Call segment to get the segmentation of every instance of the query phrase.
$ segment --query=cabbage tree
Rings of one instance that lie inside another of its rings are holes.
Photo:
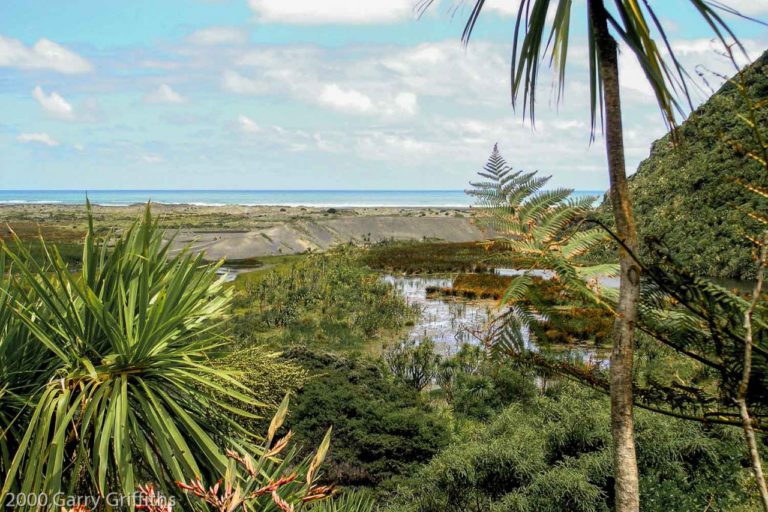
[[[640,267],[631,256],[638,251],[638,240],[627,183],[626,174],[618,61],[619,45],[635,56],[653,90],[663,117],[670,127],[675,125],[676,114],[682,111],[680,99],[689,101],[688,76],[675,55],[664,27],[649,0],[586,0],[586,42],[588,46],[592,134],[600,118],[604,130],[610,187],[608,195],[612,205],[616,231],[622,243],[619,254],[621,279],[611,358],[611,416],[616,487],[616,511],[638,512],[639,508],[639,486],[633,429],[632,369],[633,365],[634,335],[640,286]],[[569,46],[572,40],[571,23],[573,0],[520,0],[514,25],[511,76],[513,105],[521,104],[533,120],[539,75],[546,60],[554,65],[559,93],[564,89]],[[687,2],[724,45],[737,40],[721,16],[722,11],[739,14],[719,1],[689,0]],[[473,0],[470,14],[461,39],[467,44],[486,3],[486,0]],[[434,0],[422,0],[424,9]]]

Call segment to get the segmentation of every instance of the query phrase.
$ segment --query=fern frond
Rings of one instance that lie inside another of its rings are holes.
[[[591,230],[577,232],[570,236],[567,242],[562,249],[563,256],[568,259],[572,259],[585,253],[596,246],[604,242],[608,237],[607,233],[601,229],[596,228]]]

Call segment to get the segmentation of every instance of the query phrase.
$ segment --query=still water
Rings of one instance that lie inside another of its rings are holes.
[[[457,298],[435,295],[428,298],[426,290],[431,287],[448,288],[452,286],[452,279],[438,278],[427,278],[415,276],[395,276],[387,275],[383,279],[392,285],[406,300],[409,304],[417,306],[421,311],[421,315],[409,333],[410,338],[418,340],[429,338],[433,340],[437,351],[443,355],[455,354],[464,343],[479,343],[477,335],[484,330],[497,312],[495,301],[469,301]]]
[[[408,334],[411,339],[420,340],[428,337],[434,341],[436,351],[442,355],[450,355],[456,353],[464,343],[476,344],[480,342],[480,338],[487,330],[489,323],[500,313],[495,300],[468,300],[460,298],[437,295],[427,296],[427,289],[432,287],[443,288],[451,288],[452,279],[414,276],[399,276],[385,275],[384,280],[392,285],[409,303],[418,307],[422,313]],[[603,366],[607,365],[608,355],[605,350],[597,350],[591,347],[570,346],[551,351],[556,355]],[[530,338],[528,333],[525,329],[522,334],[529,349],[540,350]]]

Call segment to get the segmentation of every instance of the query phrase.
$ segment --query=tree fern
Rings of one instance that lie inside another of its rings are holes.
[[[592,197],[572,198],[573,189],[543,190],[552,177],[541,177],[535,172],[512,171],[495,146],[483,171],[478,172],[488,181],[471,182],[472,188],[466,192],[478,199],[476,216],[489,235],[489,244],[499,246],[521,257],[529,270],[540,269],[550,270],[564,290],[583,300],[598,303],[603,302],[594,283],[591,288],[586,280],[594,277],[598,271],[604,275],[617,275],[616,265],[602,265],[596,268],[579,264],[578,258],[595,246],[605,241],[608,235],[599,228],[584,228],[582,221],[596,199]],[[530,347],[526,334],[532,324],[544,322],[559,312],[542,304],[534,306],[527,301],[530,288],[538,282],[526,274],[515,278],[504,295],[501,304],[508,309],[497,320],[488,341],[503,352],[521,353]]]
[[[662,376],[647,373],[641,368],[635,376],[635,404],[641,407],[691,420],[739,426],[742,424],[734,399],[743,380],[745,339],[745,313],[751,305],[740,293],[693,274],[655,240],[647,240],[650,260],[640,263],[645,277],[642,284],[638,329],[697,368],[693,378],[683,378],[678,374]],[[540,201],[549,208],[526,207],[527,202],[537,201],[538,193],[509,206],[507,210],[491,209],[486,213],[495,216],[495,225],[500,226],[493,241],[509,249],[534,257],[532,266],[550,269],[565,288],[576,296],[589,298],[609,309],[615,301],[615,290],[601,288],[594,294],[597,277],[615,272],[615,265],[579,266],[573,262],[592,247],[604,241],[606,231],[574,229],[574,219],[580,219],[589,208],[583,200],[564,204],[552,201],[554,193]],[[514,304],[497,321],[488,337],[489,342],[500,351],[522,362],[576,379],[602,391],[609,390],[607,375],[598,368],[580,367],[525,350],[525,328],[537,322],[542,314],[553,315],[556,311],[533,311],[518,304],[524,300],[528,283],[518,281],[510,287],[508,303]],[[768,306],[760,296],[752,315],[752,360],[749,376],[750,385],[745,398],[755,429],[768,432]],[[765,102],[755,102],[745,99],[751,110],[739,118],[753,130],[751,147],[746,141],[731,142],[732,146],[745,157],[761,163],[768,173],[768,139],[753,110],[765,107]],[[768,190],[743,182],[744,187],[760,198],[768,198]],[[758,249],[766,242],[763,234],[745,232]],[[765,215],[762,210],[744,210],[744,216],[761,222]],[[518,197],[513,191],[504,197]]]

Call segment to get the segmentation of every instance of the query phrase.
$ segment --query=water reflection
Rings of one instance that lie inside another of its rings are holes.
[[[427,338],[434,340],[436,351],[442,355],[451,355],[457,352],[464,343],[476,344],[487,329],[490,322],[499,312],[495,301],[483,300],[468,300],[460,298],[437,295],[428,296],[427,288],[451,288],[453,279],[412,276],[398,276],[386,275],[383,279],[394,286],[409,304],[417,306],[423,312],[409,333],[411,339],[419,340]],[[608,355],[605,351],[583,346],[568,346],[547,350],[560,357],[564,357],[571,361],[606,366],[608,362]],[[535,351],[539,349],[530,339],[527,329],[522,334],[527,348]]]
[[[222,276],[225,282],[231,282],[235,281],[238,275],[245,273],[252,272],[260,267],[234,267],[220,266],[215,272],[217,276]]]
[[[429,278],[410,276],[405,277],[388,275],[383,278],[401,293],[408,303],[416,306],[423,312],[408,335],[413,339],[429,338],[434,341],[438,352],[444,355],[454,354],[464,343],[478,343],[476,335],[485,329],[495,310],[495,303],[491,301],[469,301],[451,297],[427,296],[427,288],[449,288],[452,284],[452,279]]]
[[[524,269],[498,268],[494,271],[496,275],[505,276],[510,276],[529,275],[533,277],[539,277],[546,280],[552,279],[555,275],[554,271],[543,269]],[[597,281],[600,286],[607,288],[619,288],[620,280],[618,276],[601,275],[597,277]]]

